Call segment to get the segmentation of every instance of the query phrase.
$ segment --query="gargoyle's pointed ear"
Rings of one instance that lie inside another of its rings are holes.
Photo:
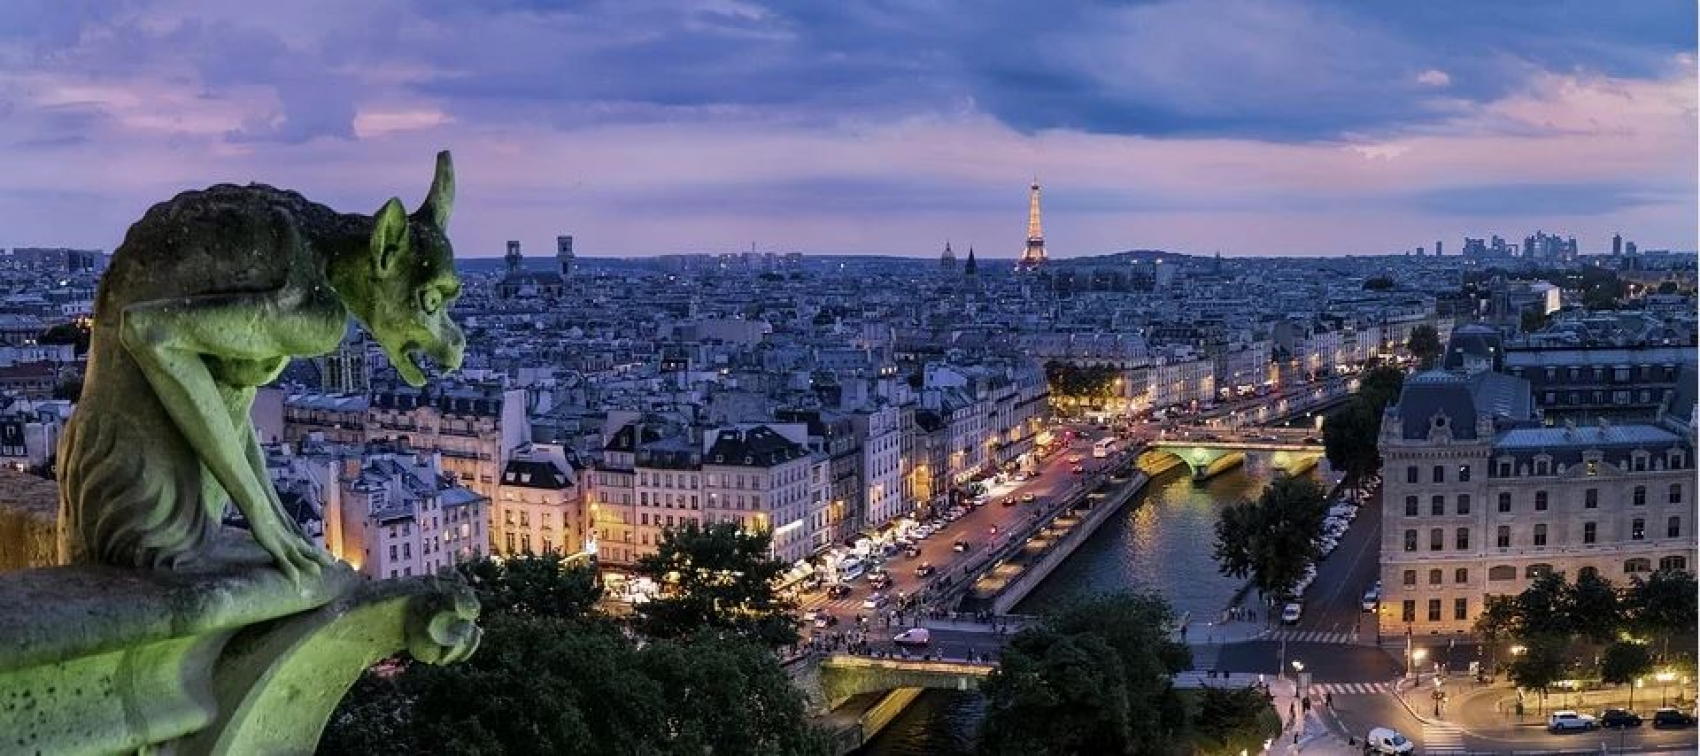
[[[408,227],[408,219],[402,204],[398,198],[391,198],[375,215],[372,237],[370,242],[374,275],[381,278],[388,276],[405,250],[409,240]]]
[[[432,186],[421,210],[430,217],[438,229],[446,231],[448,222],[451,214],[455,195],[455,182],[454,171],[450,152],[445,150],[438,153],[434,178]]]

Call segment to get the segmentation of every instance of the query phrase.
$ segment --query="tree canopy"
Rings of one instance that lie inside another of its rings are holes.
[[[780,598],[774,587],[788,567],[770,555],[771,536],[765,530],[743,531],[734,523],[716,523],[704,527],[692,522],[667,530],[655,554],[642,558],[637,569],[663,587],[663,595],[638,607],[639,627],[653,638],[687,638],[706,632],[728,634],[753,640],[773,648],[795,644],[799,638],[790,603]]]
[[[1436,359],[1442,352],[1443,346],[1440,341],[1437,330],[1432,326],[1424,324],[1412,328],[1406,345],[1411,354],[1417,359],[1422,368],[1426,369],[1434,367]]]
[[[1238,578],[1250,576],[1253,584],[1263,596],[1288,595],[1302,578],[1308,566],[1321,555],[1317,539],[1326,519],[1327,505],[1323,491],[1309,478],[1278,476],[1256,502],[1240,502],[1225,509],[1215,527],[1214,555],[1222,574]]]
[[[1053,360],[1045,364],[1045,368],[1050,390],[1054,395],[1077,398],[1108,398],[1114,394],[1114,382],[1122,374],[1119,369],[1110,365],[1092,365],[1082,366],[1071,363]]]
[[[1365,475],[1380,469],[1379,437],[1383,413],[1386,405],[1397,398],[1402,388],[1405,373],[1395,366],[1381,365],[1369,369],[1360,376],[1358,391],[1346,405],[1325,418],[1323,429],[1324,452],[1332,466],[1355,475]]]
[[[588,567],[564,565],[558,555],[477,561],[460,568],[482,601],[484,637],[478,652],[465,662],[445,667],[399,662],[399,672],[366,673],[332,716],[320,744],[320,753],[382,756],[421,753],[484,755],[517,754],[720,754],[822,756],[832,751],[826,737],[807,723],[804,699],[767,647],[739,635],[704,632],[687,638],[639,639],[622,623],[595,610],[600,591]]]
[[[1363,289],[1371,291],[1386,291],[1394,288],[1394,282],[1391,277],[1385,276],[1377,276],[1367,279],[1363,285]]]
[[[1182,739],[1189,727],[1189,708],[1171,685],[1171,675],[1190,666],[1190,651],[1170,636],[1176,618],[1165,601],[1154,594],[1112,594],[1078,601],[1015,635],[1002,654],[1000,666],[980,688],[988,703],[981,739],[982,752],[993,754],[1131,754],[1166,753],[1166,747]]]

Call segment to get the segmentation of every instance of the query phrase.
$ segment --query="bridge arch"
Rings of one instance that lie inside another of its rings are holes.
[[[834,655],[819,661],[819,682],[821,697],[829,709],[836,708],[856,695],[907,688],[918,688],[952,690],[978,690],[980,684],[996,666],[989,664],[954,661],[931,661]]]
[[[1177,463],[1185,465],[1194,481],[1201,482],[1246,463],[1249,458],[1290,475],[1301,474],[1318,465],[1325,456],[1320,446],[1283,444],[1223,443],[1163,440],[1153,443],[1144,450],[1138,459],[1139,468],[1152,475],[1168,470]]]

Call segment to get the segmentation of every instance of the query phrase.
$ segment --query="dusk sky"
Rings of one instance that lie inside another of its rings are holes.
[[[183,190],[229,181],[283,185],[345,212],[372,212],[394,193],[413,207],[427,190],[435,150],[454,150],[460,194],[451,234],[460,257],[500,256],[504,239],[522,239],[529,255],[551,255],[555,234],[574,233],[581,256],[631,256],[738,249],[935,256],[949,238],[959,253],[1011,259],[1023,248],[1027,184],[1036,174],[1044,186],[1046,237],[1053,258],[1146,248],[1224,255],[1386,253],[1497,233],[1517,240],[1539,228],[1576,236],[1584,253],[1606,249],[1615,230],[1646,248],[1696,248],[1696,3],[1692,0],[1617,2],[986,2],[815,0],[766,4],[736,0],[553,2],[510,0],[332,0],[261,2],[10,0],[0,18],[0,246],[113,247],[148,206]]]

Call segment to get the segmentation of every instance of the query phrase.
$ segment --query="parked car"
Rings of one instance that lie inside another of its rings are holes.
[[[1619,728],[1639,727],[1643,722],[1643,718],[1631,710],[1618,708],[1604,709],[1598,717],[1598,722],[1601,727],[1612,729]]]
[[[916,577],[923,578],[933,575],[936,570],[933,565],[925,562],[915,568]]]
[[[1285,605],[1282,611],[1281,618],[1282,623],[1288,625],[1297,624],[1302,616],[1302,605],[1297,602],[1290,602]]]
[[[1590,715],[1582,714],[1572,710],[1560,710],[1552,713],[1549,717],[1547,728],[1550,732],[1587,731],[1595,729],[1598,724],[1596,718]]]
[[[1382,754],[1411,754],[1415,752],[1415,746],[1413,742],[1395,730],[1388,728],[1373,728],[1365,739],[1365,749],[1367,753]]]
[[[1656,729],[1676,729],[1685,728],[1696,724],[1696,718],[1678,709],[1666,707],[1656,710],[1653,716],[1652,726]]]
[[[930,631],[925,628],[912,628],[899,633],[893,637],[893,643],[902,646],[926,646],[930,644]]]

